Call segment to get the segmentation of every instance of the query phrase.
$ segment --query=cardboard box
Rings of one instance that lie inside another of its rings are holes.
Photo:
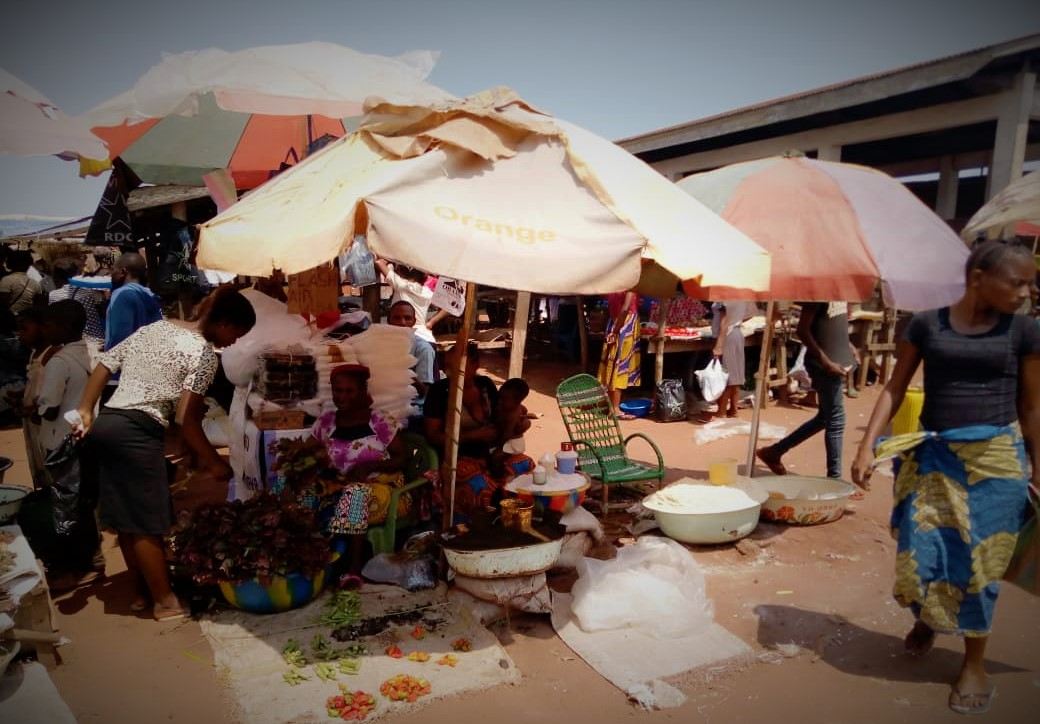
[[[252,419],[256,427],[261,430],[293,430],[303,428],[306,414],[303,410],[273,410],[253,414]]]
[[[243,445],[245,453],[241,471],[235,470],[236,476],[231,480],[233,489],[229,489],[228,499],[247,499],[257,492],[270,489],[276,480],[276,474],[270,471],[276,457],[269,449],[272,442],[285,438],[305,438],[310,435],[310,428],[281,429],[260,429],[253,420],[247,420],[243,434]]]

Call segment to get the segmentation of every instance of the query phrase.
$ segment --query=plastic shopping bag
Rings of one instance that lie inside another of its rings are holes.
[[[622,547],[614,559],[606,561],[585,557],[577,565],[578,579],[572,587],[572,611],[579,627],[586,632],[630,628],[647,635],[664,639],[697,634],[712,623],[714,606],[706,594],[704,574],[687,550],[673,540],[655,536],[644,536],[634,544]]]
[[[685,421],[687,417],[687,408],[685,392],[681,379],[664,379],[656,385],[653,416],[655,420],[662,422],[677,421]]]
[[[806,347],[802,345],[795,361],[788,374],[788,379],[796,384],[796,388],[805,391],[811,389],[812,385],[811,378],[805,366]]]
[[[715,402],[721,396],[727,385],[729,375],[717,357],[715,358],[703,369],[695,372],[702,395],[706,402]]]
[[[342,259],[342,265],[354,286],[361,287],[372,285],[378,282],[374,262],[374,258],[368,248],[365,237],[358,234]]]

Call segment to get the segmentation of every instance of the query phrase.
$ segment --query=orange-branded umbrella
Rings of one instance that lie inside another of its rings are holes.
[[[679,279],[698,279],[704,283],[762,288],[768,281],[769,256],[757,245],[647,165],[608,140],[532,108],[508,89],[498,88],[464,100],[429,106],[375,103],[357,132],[336,142],[261,187],[201,226],[198,261],[207,268],[264,276],[276,268],[290,274],[327,262],[347,249],[356,235],[363,235],[376,253],[438,275],[504,288],[548,294],[589,294],[631,289],[638,281],[647,257]]]

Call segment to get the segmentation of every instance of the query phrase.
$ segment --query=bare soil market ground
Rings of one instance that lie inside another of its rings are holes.
[[[466,722],[493,718],[499,724],[534,721],[615,722],[630,721],[787,722],[931,722],[962,721],[945,707],[949,688],[960,661],[960,641],[943,636],[924,660],[910,660],[902,654],[902,637],[911,623],[910,615],[891,601],[893,546],[886,526],[891,497],[890,478],[878,476],[866,500],[852,503],[841,521],[816,527],[789,527],[762,523],[752,536],[761,549],[744,556],[731,546],[691,548],[693,557],[705,568],[717,621],[751,646],[759,660],[737,670],[708,671],[683,682],[688,701],[680,708],[645,713],[570,651],[555,635],[546,616],[522,615],[494,629],[524,676],[521,683],[435,702],[418,713],[387,721]],[[195,622],[162,625],[128,610],[131,593],[121,556],[107,537],[108,578],[104,582],[56,597],[59,630],[73,642],[60,650],[65,663],[50,673],[64,699],[81,723],[227,721],[231,711],[208,645]],[[988,719],[1001,722],[1035,722],[1040,698],[1040,600],[1011,587],[1004,587],[987,656],[998,692]],[[645,431],[663,450],[670,481],[688,475],[705,478],[710,457],[744,457],[748,438],[739,436],[699,446],[693,442],[694,424],[639,420],[621,423],[627,432]],[[576,368],[537,362],[528,366],[532,392],[527,406],[542,415],[528,437],[529,451],[555,450],[565,436],[553,396],[556,383]],[[847,467],[878,391],[871,386],[857,399],[846,399],[848,414],[845,451]],[[824,466],[822,435],[785,458],[789,471],[820,475]],[[9,483],[25,476],[24,453],[20,430],[0,431],[0,454],[20,461],[7,477]],[[791,429],[813,413],[813,409],[771,405],[762,419]],[[224,497],[223,487],[197,478],[192,483],[191,499]],[[503,375],[506,357],[486,354],[484,363],[493,375]],[[786,658],[774,648],[783,643],[799,644],[799,654]],[[566,575],[549,582],[558,588],[570,586]]]

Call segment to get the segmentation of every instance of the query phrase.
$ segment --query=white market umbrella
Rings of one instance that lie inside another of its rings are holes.
[[[439,55],[432,51],[416,51],[395,57],[366,54],[331,43],[311,42],[296,44],[255,47],[233,52],[211,49],[169,55],[139,78],[132,88],[86,112],[82,117],[108,144],[113,158],[119,156],[145,183],[203,185],[202,176],[219,168],[228,172],[238,189],[254,189],[287,161],[291,163],[307,155],[310,145],[326,136],[339,137],[348,132],[348,120],[361,115],[364,98],[375,95],[398,102],[431,103],[454,99],[453,95],[425,82]]]
[[[364,236],[375,253],[433,273],[473,283],[545,294],[596,294],[628,289],[637,285],[646,259],[681,279],[759,289],[768,283],[770,259],[760,247],[634,156],[609,141],[532,108],[507,88],[497,88],[462,101],[426,106],[374,102],[357,132],[337,141],[262,186],[201,227],[198,263],[207,268],[263,276],[276,269],[292,274],[330,261],[348,248],[357,234]],[[450,500],[453,504],[461,390],[456,381],[448,450]]]
[[[747,470],[751,475],[772,341],[774,301],[868,301],[879,284],[886,305],[902,309],[917,310],[953,304],[962,294],[968,249],[947,224],[896,179],[876,169],[849,163],[826,162],[792,154],[734,164],[684,178],[677,186],[702,201],[773,254],[772,276],[762,292],[727,288],[686,290],[713,299],[769,299],[747,459]]]
[[[0,154],[23,156],[44,155],[57,155],[69,159],[77,157],[96,159],[108,158],[108,151],[104,143],[81,122],[65,114],[41,93],[5,70],[0,69]]]
[[[497,287],[546,294],[593,294],[634,288],[646,258],[680,278],[762,290],[768,282],[770,258],[759,246],[634,156],[607,140],[532,108],[508,89],[498,88],[462,101],[429,106],[375,102],[357,132],[334,143],[265,184],[201,227],[198,263],[207,268],[263,276],[275,269],[292,274],[329,261],[347,249],[356,235],[364,235],[375,253],[439,275]]]
[[[961,233],[963,238],[970,241],[982,233],[988,238],[998,238],[1004,236],[1014,236],[1019,229],[1020,224],[1040,225],[1040,172],[1034,171],[1012,182],[986,203],[971,217]],[[1036,235],[1040,230],[1034,227],[1025,231],[1029,235]]]

